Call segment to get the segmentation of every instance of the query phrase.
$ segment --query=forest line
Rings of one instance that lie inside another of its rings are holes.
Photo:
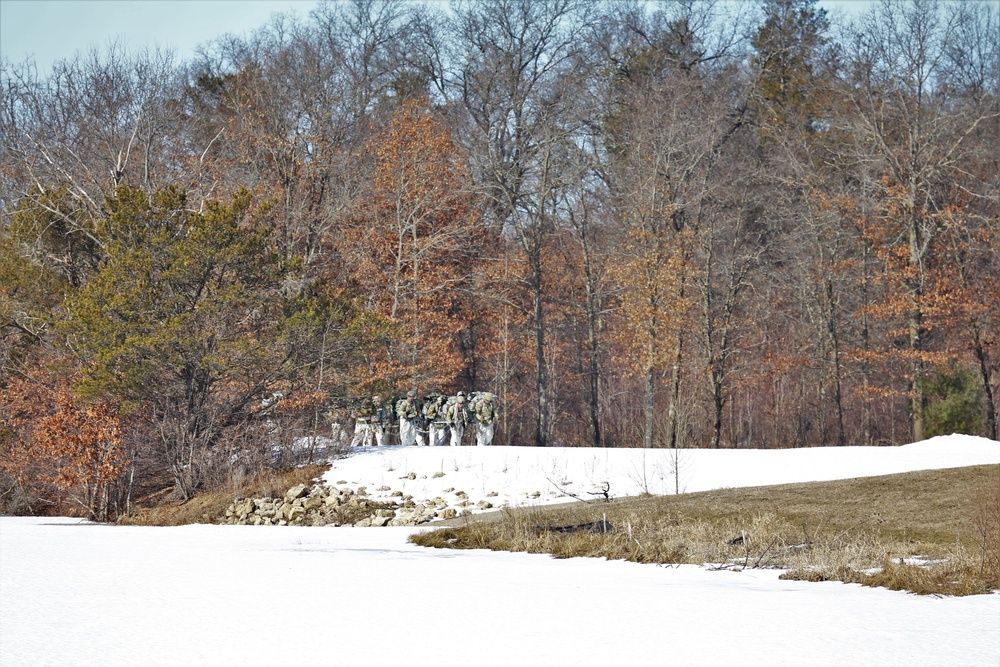
[[[137,490],[168,479],[180,499],[284,461],[273,445],[331,432],[329,418],[374,394],[490,391],[498,398],[495,444],[630,447],[780,447],[899,444],[957,431],[997,438],[1000,380],[1000,178],[1000,20],[995,3],[881,0],[846,23],[834,23],[813,0],[666,3],[492,0],[452,4],[359,1],[321,3],[308,17],[278,16],[251,36],[221,36],[187,63],[160,49],[131,54],[115,44],[37,72],[32,63],[2,62],[0,197],[0,487],[8,510],[76,505],[98,517],[126,513]],[[261,415],[261,399],[281,393],[280,409]]]

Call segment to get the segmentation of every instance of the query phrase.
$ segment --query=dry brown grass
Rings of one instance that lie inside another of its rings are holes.
[[[235,498],[256,497],[274,497],[283,495],[289,488],[298,484],[308,483],[321,476],[330,467],[325,465],[309,465],[286,470],[263,469],[250,478],[224,488],[201,493],[185,502],[166,502],[150,507],[139,507],[130,514],[119,518],[118,523],[127,525],[172,526],[200,523],[217,523]]]
[[[1000,589],[1000,465],[930,471],[831,482],[724,490],[675,496],[637,498],[608,503],[583,503],[544,509],[508,510],[489,517],[466,519],[447,528],[416,535],[411,540],[422,545],[452,548],[482,548],[552,554],[557,557],[591,556],[640,562],[709,564],[721,568],[774,567],[788,570],[784,577],[818,581],[834,579],[921,593],[961,595]],[[604,534],[571,528],[590,526],[605,519],[615,529]]]

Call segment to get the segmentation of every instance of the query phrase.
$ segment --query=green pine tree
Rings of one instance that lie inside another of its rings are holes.
[[[160,451],[185,496],[200,484],[199,468],[227,428],[250,419],[262,393],[277,382],[293,378],[304,366],[329,309],[318,292],[288,289],[298,267],[278,253],[266,218],[253,212],[249,193],[239,193],[229,202],[208,203],[203,212],[189,210],[184,193],[170,187],[150,195],[138,189],[121,188],[108,203],[109,214],[97,231],[106,249],[100,268],[87,283],[67,300],[68,316],[59,331],[82,363],[84,379],[80,388],[84,395],[115,398],[147,423],[160,442]]]

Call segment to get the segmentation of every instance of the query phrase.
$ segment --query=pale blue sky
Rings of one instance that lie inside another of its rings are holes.
[[[274,13],[293,11],[305,17],[319,0],[0,0],[0,50],[4,57],[14,62],[21,62],[30,54],[44,75],[57,60],[71,57],[77,52],[86,53],[93,46],[102,47],[117,39],[133,50],[155,45],[174,49],[181,59],[189,59],[198,45],[226,33],[244,34],[263,25]],[[821,0],[821,5],[836,10],[855,10],[869,4],[869,0]]]
[[[303,16],[318,4],[318,0],[0,0],[0,52],[11,61],[20,62],[27,56],[33,56],[41,72],[45,72],[58,60],[71,57],[78,51],[85,54],[92,46],[104,47],[108,42],[119,39],[131,50],[154,45],[173,48],[181,59],[191,58],[197,45],[226,33],[243,34],[265,24],[272,14],[292,10]]]

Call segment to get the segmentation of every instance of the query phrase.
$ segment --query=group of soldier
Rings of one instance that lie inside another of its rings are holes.
[[[387,444],[387,432],[394,419],[398,420],[399,444],[403,446],[444,446],[448,440],[451,446],[461,446],[467,424],[474,425],[476,446],[489,446],[493,439],[497,414],[495,394],[485,392],[474,392],[468,396],[461,390],[454,397],[435,392],[419,402],[415,391],[411,390],[393,406],[386,404],[378,394],[351,413],[356,423],[351,446],[383,446]]]

